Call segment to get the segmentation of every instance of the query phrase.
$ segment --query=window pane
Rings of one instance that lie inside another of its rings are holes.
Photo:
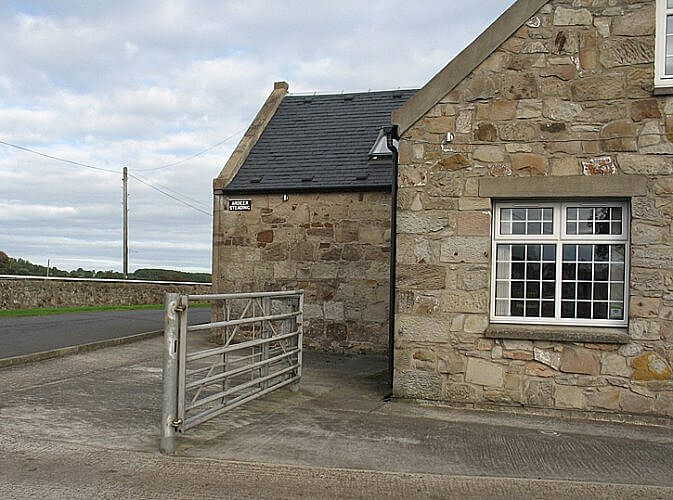
[[[616,320],[620,320],[624,319],[624,307],[622,302],[610,302],[610,315],[609,319]]]
[[[587,318],[591,318],[591,302],[577,302],[576,307],[577,318],[581,318],[585,319]]]
[[[608,307],[607,302],[593,302],[593,319],[607,319],[608,311]]]
[[[506,244],[496,245],[496,283],[495,298],[496,315],[501,316],[515,316],[540,317],[543,313],[550,317],[554,317],[555,280],[555,265],[556,245],[552,244],[543,245],[534,243],[515,245]],[[543,305],[541,301],[543,293],[545,298],[549,301],[551,305]],[[542,276],[543,268],[546,275]]]
[[[609,207],[603,206],[595,207],[570,207],[566,209],[566,219],[567,217],[566,230],[566,234],[599,234],[603,235],[618,234],[622,234],[622,208],[618,206]]]
[[[504,208],[500,209],[500,230],[501,234],[527,235],[542,234],[553,234],[553,209],[549,208],[529,207],[531,208]]]
[[[540,297],[540,283],[538,282],[528,282],[526,285],[526,298],[531,299],[539,299]]]
[[[517,301],[513,300],[511,303],[511,316],[523,316],[524,314],[524,301]]]
[[[542,304],[542,317],[554,317],[555,315],[554,302],[552,301],[543,301]]]
[[[624,303],[624,261],[625,245],[597,244],[587,244],[577,245],[572,244],[563,246],[563,271],[561,287],[563,300],[561,310],[563,318],[594,319],[623,319]]]
[[[667,8],[669,9],[673,9],[673,0],[667,0]]]

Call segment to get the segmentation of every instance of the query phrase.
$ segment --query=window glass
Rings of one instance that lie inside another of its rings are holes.
[[[523,235],[549,235],[553,234],[553,209],[532,207],[528,208],[502,208],[500,211],[500,234]]]
[[[665,75],[673,75],[673,16],[669,14],[666,18],[666,29],[665,56]]]
[[[566,210],[566,233],[569,235],[618,235],[622,234],[622,214],[621,207],[568,207]]]
[[[562,279],[562,301],[561,318],[598,319],[606,319],[619,320],[624,319],[624,265],[625,245],[591,244],[563,244]]]
[[[553,318],[555,314],[556,244],[524,244],[518,245],[502,244],[497,246],[496,255],[496,314],[500,316],[537,317],[544,317]]]
[[[495,227],[493,286],[492,296],[495,319],[516,318],[515,322],[579,324],[623,325],[626,319],[625,305],[628,300],[627,274],[629,250],[628,245],[628,214],[623,203],[578,204],[558,202],[552,206],[496,205],[495,210],[500,216],[500,224]],[[564,216],[565,232],[554,230],[554,209]]]

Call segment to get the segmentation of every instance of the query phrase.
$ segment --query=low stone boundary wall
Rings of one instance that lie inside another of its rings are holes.
[[[67,280],[55,279],[43,279],[9,278],[0,280],[0,309],[14,309],[56,307],[135,305],[158,304],[163,303],[165,294],[171,292],[178,293],[201,294],[212,293],[211,284],[181,284],[174,282],[156,282],[83,280],[71,279]]]

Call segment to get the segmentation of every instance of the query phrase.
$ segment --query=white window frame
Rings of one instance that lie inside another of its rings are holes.
[[[604,327],[628,327],[630,256],[630,235],[631,227],[630,202],[620,199],[565,199],[552,201],[546,200],[537,202],[533,200],[511,201],[494,201],[493,206],[492,242],[491,253],[491,268],[490,323],[551,325]],[[624,314],[622,320],[561,318],[563,244],[602,243],[609,244],[625,244],[624,269]],[[496,316],[496,284],[497,244],[533,244],[538,242],[542,244],[556,244],[555,296],[554,301],[555,317]],[[567,207],[583,207],[618,206],[622,208],[622,235],[600,235],[566,234]],[[500,208],[548,208],[553,207],[553,235],[500,235]]]
[[[668,15],[673,15],[673,8],[667,8],[667,0],[656,0],[656,10],[655,64],[655,80],[654,84],[655,90],[660,89],[669,89],[673,90],[673,74],[665,75],[666,65],[666,21]]]

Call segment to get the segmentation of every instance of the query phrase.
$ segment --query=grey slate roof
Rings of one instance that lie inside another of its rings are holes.
[[[353,189],[389,189],[391,182],[391,158],[370,160],[368,154],[375,142],[381,128],[391,126],[391,112],[404,104],[417,91],[413,90],[390,91],[327,95],[299,96],[288,95],[283,101],[239,170],[224,191],[242,193],[273,191],[297,191]]]

